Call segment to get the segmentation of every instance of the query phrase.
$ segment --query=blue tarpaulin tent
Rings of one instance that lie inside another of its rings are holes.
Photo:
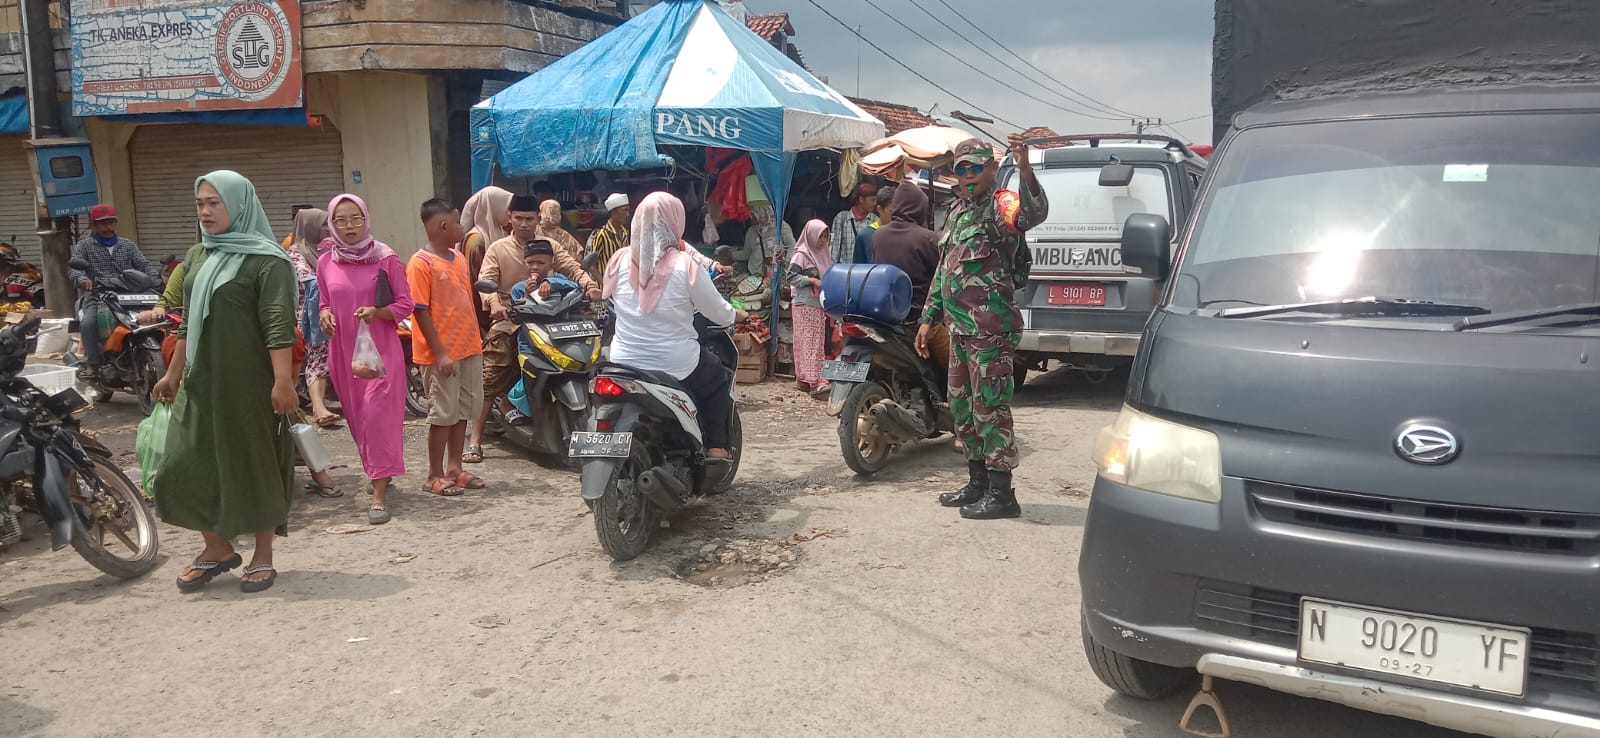
[[[509,176],[534,176],[558,172],[652,168],[671,164],[657,147],[664,144],[704,145],[750,151],[755,171],[775,208],[782,214],[794,165],[794,152],[811,149],[860,147],[884,136],[884,126],[715,5],[705,0],[667,0],[476,106],[472,111],[473,189],[489,185],[496,167]]]

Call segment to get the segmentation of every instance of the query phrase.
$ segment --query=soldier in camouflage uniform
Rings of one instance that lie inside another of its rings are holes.
[[[993,148],[973,138],[961,144],[954,150],[960,200],[949,214],[941,243],[942,257],[922,316],[916,348],[926,358],[930,325],[945,320],[953,340],[949,368],[949,398],[958,437],[964,443],[968,459],[969,483],[958,491],[940,495],[941,505],[960,508],[961,517],[979,519],[1018,517],[1021,513],[1012,484],[1012,471],[1018,463],[1011,410],[1015,353],[1023,326],[1014,295],[1026,281],[1032,258],[1022,234],[1045,219],[1049,204],[1028,160],[1027,147],[1016,134],[1009,138],[1022,192],[995,191],[998,164]]]

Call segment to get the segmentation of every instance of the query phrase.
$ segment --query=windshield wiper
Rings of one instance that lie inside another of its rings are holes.
[[[1351,299],[1224,309],[1218,310],[1214,316],[1224,318],[1250,318],[1298,312],[1321,313],[1348,316],[1474,316],[1490,314],[1490,310],[1480,306],[1436,302],[1403,298],[1391,298],[1371,296]]]
[[[1463,318],[1453,324],[1452,329],[1457,332],[1527,322],[1549,317],[1556,317],[1566,315],[1600,315],[1600,303],[1583,303],[1577,304],[1497,314],[1492,318],[1481,319]]]

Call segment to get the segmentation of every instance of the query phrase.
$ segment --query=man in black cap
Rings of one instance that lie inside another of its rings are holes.
[[[474,424],[462,457],[465,463],[480,463],[482,459],[482,436],[495,401],[503,402],[502,411],[511,423],[528,422],[501,397],[518,378],[517,350],[514,338],[518,327],[508,319],[512,288],[530,278],[524,256],[525,246],[534,239],[540,220],[537,198],[527,195],[513,196],[510,206],[511,234],[491,244],[486,251],[479,278],[494,281],[499,285],[499,292],[482,296],[493,323],[485,337],[483,357],[484,371],[484,407]],[[601,300],[601,288],[585,271],[579,261],[561,249],[554,249],[554,271],[577,283],[594,300]]]

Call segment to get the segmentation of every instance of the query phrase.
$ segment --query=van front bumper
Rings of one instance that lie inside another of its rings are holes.
[[[1323,672],[1279,662],[1294,662],[1295,654],[1292,649],[1278,649],[1283,652],[1273,662],[1213,653],[1201,656],[1197,668],[1201,673],[1227,680],[1255,685],[1286,693],[1328,701],[1371,712],[1396,716],[1473,734],[1547,738],[1568,735],[1600,735],[1600,720],[1532,706],[1508,704],[1351,676]]]
[[[1141,337],[1140,333],[1125,333],[1074,331],[1040,330],[1027,329],[1023,331],[1018,350],[1049,354],[1081,354],[1131,357],[1136,354]]]
[[[1079,563],[1085,633],[1101,646],[1136,659],[1200,672],[1458,729],[1503,736],[1600,735],[1600,694],[1590,672],[1571,671],[1567,677],[1590,676],[1590,685],[1531,671],[1523,698],[1501,697],[1440,685],[1382,680],[1361,672],[1300,662],[1297,647],[1299,598],[1309,596],[1411,612],[1533,628],[1536,649],[1545,638],[1573,644],[1571,652],[1551,653],[1552,658],[1592,661],[1593,613],[1582,598],[1560,598],[1552,594],[1589,591],[1594,573],[1587,560],[1465,549],[1419,541],[1400,541],[1277,523],[1263,519],[1253,510],[1243,480],[1224,476],[1220,502],[1204,503],[1145,491],[1096,477]]]

